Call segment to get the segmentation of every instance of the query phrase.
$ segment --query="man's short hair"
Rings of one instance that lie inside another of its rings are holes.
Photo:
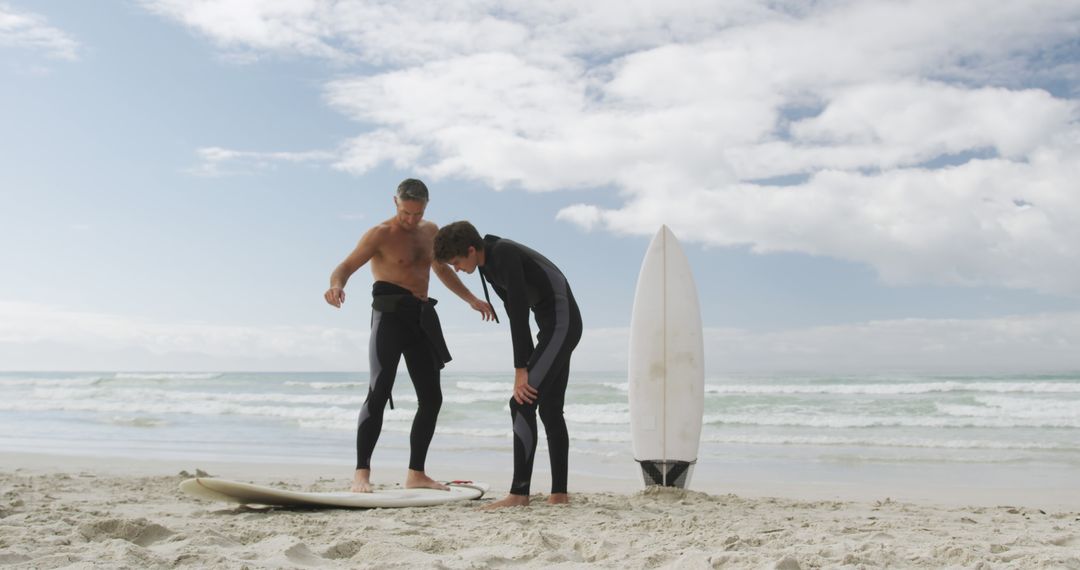
[[[399,198],[403,200],[429,202],[429,194],[428,189],[424,183],[417,179],[410,178],[403,181],[398,185],[396,193]]]
[[[439,229],[434,239],[434,254],[437,261],[444,263],[455,257],[463,257],[468,255],[468,250],[470,246],[479,251],[483,249],[483,240],[474,226],[469,221],[459,221],[448,224]]]

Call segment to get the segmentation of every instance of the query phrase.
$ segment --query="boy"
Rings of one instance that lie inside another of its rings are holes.
[[[532,249],[510,240],[488,235],[481,238],[475,227],[467,221],[458,221],[441,228],[434,238],[435,260],[470,274],[479,269],[486,297],[487,289],[485,281],[490,282],[503,303],[510,322],[515,373],[513,396],[510,403],[514,442],[514,476],[508,497],[487,506],[493,508],[528,505],[533,462],[537,440],[536,412],[538,408],[547,436],[552,475],[552,488],[548,503],[553,504],[569,503],[567,484],[569,439],[563,412],[571,355],[581,337],[582,325],[580,313],[565,276],[552,262]],[[538,325],[537,344],[533,345],[529,321],[530,309]]]

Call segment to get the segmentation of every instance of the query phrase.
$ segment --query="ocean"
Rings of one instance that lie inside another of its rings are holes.
[[[1007,469],[1018,476],[1040,470],[1080,481],[1080,373],[1032,375],[795,375],[713,375],[706,378],[704,424],[697,477],[719,476],[743,468],[769,471],[825,469],[834,475],[859,464],[909,474],[933,469],[973,477],[988,470]],[[209,373],[133,372],[34,373],[0,372],[0,451],[179,460],[193,466],[199,461],[280,462],[351,465],[354,460],[355,424],[367,387],[367,373]],[[443,372],[444,403],[429,458],[444,464],[463,460],[500,463],[489,468],[504,468],[512,445],[508,408],[511,380],[508,374]],[[623,472],[637,478],[631,447],[625,373],[574,372],[571,378],[565,411],[571,437],[571,472],[607,475]],[[395,411],[388,410],[373,465],[407,464],[408,434],[417,399],[403,369],[394,388]]]

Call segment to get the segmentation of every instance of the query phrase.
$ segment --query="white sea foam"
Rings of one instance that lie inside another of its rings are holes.
[[[621,403],[612,403],[610,404],[569,404],[564,406],[564,415],[568,421],[585,424],[629,424],[629,405]]]
[[[283,385],[290,386],[296,386],[305,387],[316,390],[356,389],[367,389],[369,385],[369,381],[356,382],[352,381],[348,382],[313,382],[291,381],[286,381]]]
[[[704,423],[708,425],[744,425],[790,427],[841,428],[916,427],[936,428],[1080,428],[1080,418],[1032,418],[986,417],[895,416],[880,416],[860,415],[856,416],[769,413],[765,414],[718,414],[705,416]]]
[[[854,395],[900,395],[957,392],[1016,393],[1080,393],[1080,383],[1072,382],[971,382],[945,381],[941,382],[882,384],[830,384],[812,385],[808,384],[758,385],[739,384],[735,385],[710,384],[705,387],[706,393],[713,394],[740,395],[792,395],[815,394]]]
[[[494,393],[454,394],[443,394],[444,404],[448,403],[453,404],[467,404],[483,402],[508,402],[511,396],[511,392],[507,390],[501,393]]]
[[[108,394],[108,391],[99,387],[83,387],[88,385],[80,385],[80,387],[35,387],[28,395],[28,399],[55,400],[75,400],[93,398],[99,398]]]
[[[150,415],[181,414],[203,416],[257,416],[301,421],[324,420],[355,422],[358,412],[357,408],[344,408],[337,406],[300,406],[246,405],[236,402],[206,401],[173,401],[162,399],[124,401],[91,399],[45,400],[30,400],[0,401],[0,411],[36,412],[43,411],[64,411],[112,414],[139,414]],[[416,410],[398,407],[395,411],[387,409],[384,414],[385,421],[411,421]]]
[[[584,441],[606,443],[628,443],[632,441],[631,435],[629,430],[620,432],[608,431],[599,431],[573,430],[570,435],[572,441]]]
[[[297,426],[306,429],[337,431],[353,431],[357,430],[358,413],[355,409],[344,413],[340,413],[326,417],[314,417],[294,418]],[[384,422],[383,431],[392,431],[402,433],[406,433],[410,431],[413,418],[416,410],[397,407],[392,410],[387,407],[384,411]]]
[[[366,399],[367,395],[365,391],[363,395],[353,396],[323,396],[280,394],[275,394],[275,401],[284,402],[305,403],[350,404],[361,405]],[[509,393],[501,394],[485,393],[475,394],[448,394],[443,392],[443,404],[468,404],[480,402],[499,402],[509,399]],[[393,395],[393,402],[417,403],[418,400],[411,386],[405,386],[402,390],[395,389]],[[257,396],[256,393],[249,396]]]
[[[456,382],[455,387],[466,391],[466,393],[456,393],[444,387],[443,395],[444,403],[465,404],[480,402],[495,402],[509,399],[512,387],[512,383]],[[283,385],[309,388],[315,390],[360,390],[360,401],[366,398],[367,390],[369,386],[368,382],[311,382],[287,381]],[[416,402],[415,394],[407,376],[396,380],[393,401]],[[339,396],[324,396],[335,401],[339,400]]]
[[[280,393],[248,393],[232,392],[226,393],[204,392],[169,391],[154,392],[150,391],[133,391],[117,391],[118,395],[124,399],[143,397],[159,397],[172,400],[184,400],[234,402],[269,402],[276,403],[339,406],[354,405],[358,406],[362,404],[365,396],[296,394]]]
[[[128,402],[142,406],[152,402],[168,403],[172,409],[181,411],[199,403],[230,403],[253,404],[263,403],[296,405],[351,406],[358,410],[366,398],[366,393],[358,395],[306,394],[242,392],[218,392],[163,390],[147,388],[61,387],[35,387],[29,395],[28,401],[38,400],[49,402],[44,409],[65,409],[56,402],[94,400],[100,407],[121,406]],[[482,402],[501,402],[509,398],[509,394],[480,393],[444,394],[444,405],[464,405]],[[416,394],[410,391],[402,390],[393,397],[395,404],[417,404]],[[208,410],[222,410],[211,406]]]
[[[202,380],[215,379],[221,377],[223,373],[189,373],[173,372],[171,373],[115,373],[114,378],[120,380]]]
[[[1005,418],[1039,419],[1044,420],[1068,420],[1080,418],[1080,400],[1054,400],[1042,398],[1023,398],[1000,396],[975,397],[976,405],[952,404],[936,404],[938,411],[946,415],[964,417]]]
[[[150,389],[146,388],[39,388],[30,393],[32,397],[44,400],[79,400],[92,398],[104,401],[125,402],[166,401],[181,403],[212,402],[230,402],[253,403],[260,402],[293,404],[356,405],[362,404],[365,398],[358,396],[309,395],[301,394],[270,393],[220,392],[204,392]]]
[[[601,384],[602,386],[613,389],[623,392],[629,392],[629,384],[626,382],[618,383],[606,382]]]
[[[512,437],[512,430],[508,421],[506,427],[500,428],[475,428],[455,426],[446,426],[440,425],[435,432],[441,435],[453,435],[480,438],[487,438],[508,439]],[[571,430],[570,441],[580,441],[610,443],[627,443],[631,441],[629,432],[593,432],[585,430]],[[541,430],[540,439],[545,439]],[[542,429],[542,423],[537,428]],[[404,425],[398,428],[403,429]]]
[[[509,394],[513,387],[513,382],[509,378],[505,381],[459,381],[455,383],[456,387],[463,390],[467,390],[483,392],[497,392],[505,394]]]
[[[570,453],[604,457],[609,458],[626,457],[632,455],[628,450],[624,449],[612,450],[613,449],[587,448],[571,445],[569,448]]]
[[[134,427],[147,428],[158,427],[168,424],[163,420],[158,418],[138,416],[112,416],[106,419],[106,422],[111,424]]]
[[[891,447],[940,449],[1033,450],[1062,451],[1079,451],[1080,446],[1060,443],[1030,442],[1023,441],[1013,442],[993,440],[940,440],[925,438],[859,438],[832,436],[763,435],[727,435],[722,433],[709,435],[702,438],[702,442],[726,444],[779,445]]]
[[[304,429],[334,431],[354,431],[358,428],[356,424],[357,418],[355,417],[348,419],[343,417],[335,419],[300,419],[295,422],[297,426]]]
[[[475,428],[453,427],[443,427],[441,426],[436,429],[436,433],[442,435],[452,435],[476,438],[489,438],[508,439],[512,437],[512,431],[508,423],[507,427],[502,429],[496,428]]]
[[[100,383],[104,377],[96,376],[78,376],[80,377],[60,378],[35,378],[31,377],[19,378],[0,378],[0,386],[26,386],[37,387],[60,386],[91,386]]]

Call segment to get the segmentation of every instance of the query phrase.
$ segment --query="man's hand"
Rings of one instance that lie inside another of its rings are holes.
[[[525,368],[516,368],[515,373],[514,398],[516,402],[523,405],[534,403],[538,395],[538,391],[528,383],[528,370]]]
[[[481,313],[484,321],[490,321],[495,319],[495,314],[491,305],[485,301],[475,298],[470,302],[470,306],[475,310]]]
[[[340,308],[345,299],[345,293],[342,287],[331,287],[324,295],[325,300],[331,305]]]

